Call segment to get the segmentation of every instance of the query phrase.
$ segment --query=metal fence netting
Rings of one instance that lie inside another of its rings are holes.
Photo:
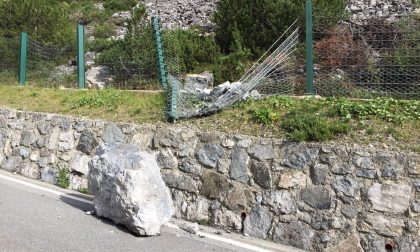
[[[75,51],[71,46],[63,47],[47,44],[40,42],[28,37],[27,44],[27,78],[30,84],[35,84],[42,87],[54,87],[77,88],[76,62],[75,57]]]
[[[112,49],[100,54],[95,61],[93,68],[101,68],[108,73],[109,77],[106,81],[106,87],[121,89],[136,90],[158,89],[159,83],[157,72],[155,49],[152,28],[148,19],[143,19],[135,26],[131,27],[125,38],[121,40],[112,40]],[[92,85],[91,84],[87,78],[88,85]],[[87,74],[89,77],[89,68]]]
[[[10,83],[13,82],[17,82],[18,71],[19,63],[19,37],[14,38],[10,38],[0,37],[0,84]]]
[[[343,19],[336,23],[327,17],[314,17],[314,41],[315,62],[314,69],[315,73],[314,84],[315,93],[322,96],[342,96],[364,98],[370,98],[380,96],[390,96],[400,98],[420,98],[420,17],[416,15],[399,16],[375,18],[359,22]]]

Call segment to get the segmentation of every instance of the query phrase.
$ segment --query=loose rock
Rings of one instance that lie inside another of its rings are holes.
[[[94,194],[94,201],[95,211],[98,216],[108,218],[112,220],[116,223],[125,225],[128,229],[136,234],[146,236],[159,235],[161,226],[170,220],[174,212],[172,199],[168,189],[165,185],[160,174],[160,170],[154,156],[140,151],[134,146],[123,144],[109,144],[107,145],[102,145],[98,150],[95,157],[89,163],[89,190]]]

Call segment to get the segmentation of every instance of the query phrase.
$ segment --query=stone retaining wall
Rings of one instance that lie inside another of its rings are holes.
[[[292,246],[309,250],[327,251],[385,251],[385,247],[393,247],[395,251],[419,251],[420,239],[420,155],[416,153],[395,152],[351,145],[333,144],[300,144],[274,139],[259,139],[241,135],[203,132],[188,127],[117,124],[102,121],[86,120],[49,114],[23,112],[0,108],[0,168],[31,178],[56,183],[58,169],[70,169],[71,188],[77,190],[87,187],[88,163],[100,143],[123,142],[134,144],[151,153],[155,153],[165,182],[170,187],[176,207],[176,217],[211,225]]]

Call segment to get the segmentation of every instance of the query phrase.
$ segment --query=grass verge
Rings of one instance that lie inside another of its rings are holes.
[[[250,100],[231,107],[209,117],[196,118],[179,121],[180,124],[193,125],[205,131],[211,131],[216,130],[228,133],[232,132],[262,137],[288,138],[295,141],[320,141],[353,142],[365,145],[373,144],[392,149],[407,149],[420,153],[420,101],[410,101],[385,98],[370,100],[351,100],[342,98],[324,99],[284,97],[280,96],[257,100]],[[131,123],[165,123],[165,97],[163,93],[155,92],[140,92],[109,90],[100,91],[51,89],[32,87],[22,87],[6,85],[0,85],[0,107],[7,107],[22,110],[63,114],[81,117]]]

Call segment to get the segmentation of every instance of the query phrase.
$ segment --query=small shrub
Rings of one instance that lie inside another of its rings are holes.
[[[113,23],[107,22],[106,22],[102,24],[97,24],[95,27],[93,35],[95,36],[95,39],[100,38],[104,38],[108,40],[110,37],[115,35],[115,31],[116,27]]]
[[[279,114],[275,112],[270,109],[263,108],[263,109],[252,110],[251,113],[251,117],[255,122],[265,124],[270,124],[278,120],[279,118]]]
[[[106,9],[115,12],[129,10],[136,6],[137,3],[138,5],[138,1],[136,0],[105,0],[104,3],[105,10]]]
[[[58,186],[62,187],[67,189],[70,185],[70,174],[68,169],[66,168],[60,167],[58,172],[57,181]]]
[[[367,65],[368,58],[366,54],[366,49],[363,43],[355,40],[351,28],[345,25],[337,25],[329,31],[329,35],[320,40],[315,42],[314,47],[316,54],[316,56],[320,59],[316,61],[323,66],[328,67],[346,68],[349,65]]]
[[[292,108],[296,107],[297,102],[295,101],[297,100],[290,98],[292,97],[284,96],[273,96],[266,99],[266,100],[269,106],[275,109],[281,109]]]
[[[183,30],[180,29],[176,30],[163,32],[163,39],[165,46],[165,54],[167,55],[168,61],[172,61],[176,59],[177,62],[168,62],[168,69],[176,74],[188,72],[196,72],[206,70],[205,68],[218,63],[220,52],[219,48],[216,44],[212,36],[204,36],[200,35],[200,31],[195,29]]]
[[[347,133],[349,130],[349,125],[343,122],[333,121],[329,121],[326,117],[318,115],[298,114],[294,114],[292,113],[285,117],[285,118],[281,125],[281,126],[287,133],[288,138],[294,141],[323,141],[332,139],[338,134]]]

